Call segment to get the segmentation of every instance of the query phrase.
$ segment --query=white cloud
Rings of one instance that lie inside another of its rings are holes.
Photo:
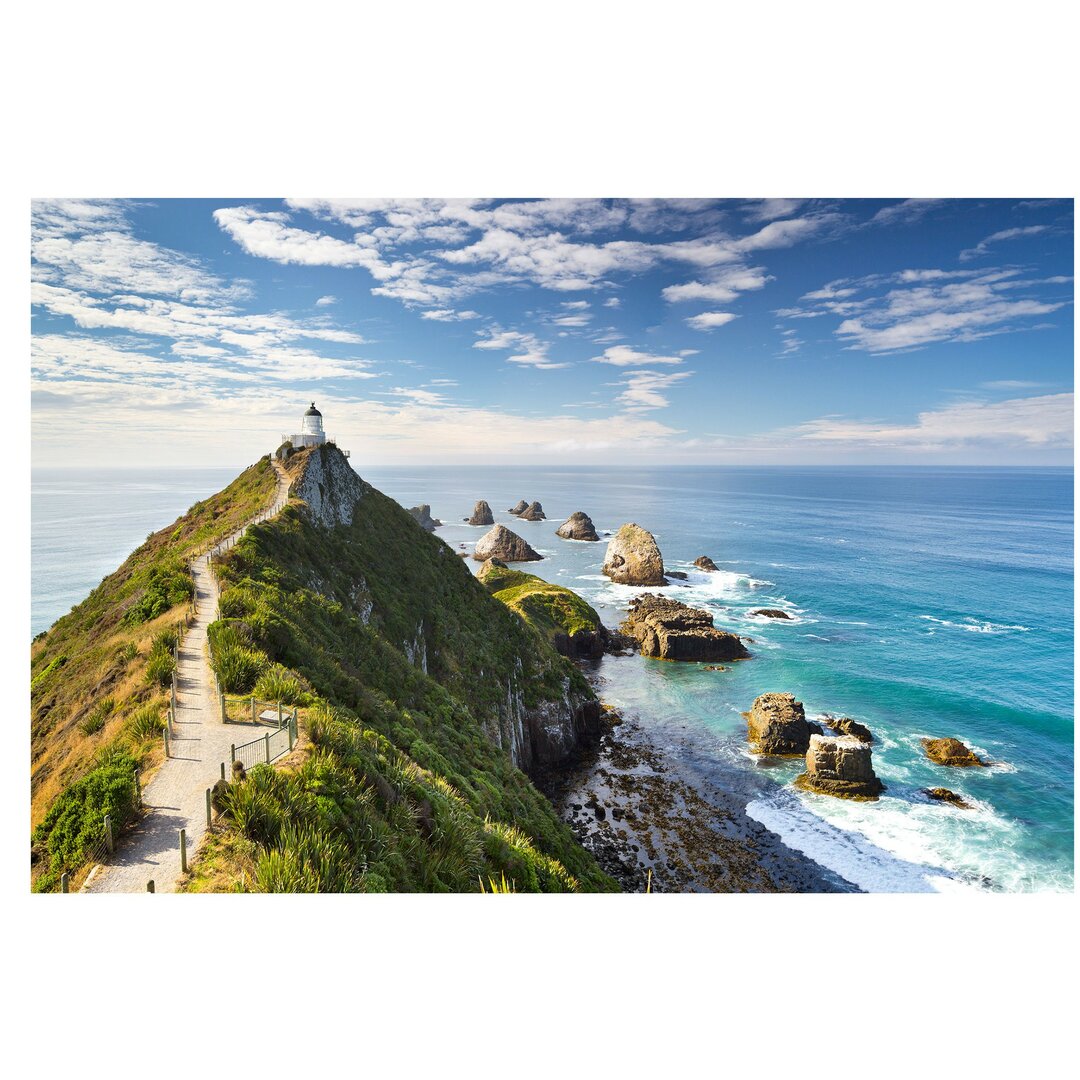
[[[542,341],[531,333],[488,328],[477,333],[488,335],[473,343],[473,348],[488,350],[523,350],[507,357],[507,362],[522,366],[528,366],[548,370],[566,367],[568,363],[558,363],[550,360],[548,356],[550,344]]]
[[[669,302],[692,301],[699,300],[711,302],[727,303],[737,298],[740,292],[760,289],[771,279],[761,267],[738,266],[738,267],[726,268],[711,275],[706,282],[695,280],[679,285],[669,286],[662,290],[663,298]]]
[[[420,315],[422,319],[434,321],[462,321],[475,319],[481,317],[478,312],[470,310],[456,311],[452,309],[439,308],[441,309],[429,309],[421,311]]]
[[[593,362],[602,363],[621,367],[648,364],[655,364],[674,365],[683,363],[682,356],[667,356],[650,354],[636,350],[628,346],[617,345],[606,348],[602,355],[590,358]]]
[[[623,377],[622,384],[624,388],[615,399],[630,411],[647,411],[666,407],[671,403],[663,392],[694,374],[690,371],[672,372],[664,373],[645,370],[636,370],[628,373]]]
[[[870,225],[900,225],[911,224],[921,219],[930,211],[946,201],[942,198],[911,198],[897,203],[879,210],[870,221]]]
[[[316,306],[329,306],[338,303],[339,299],[335,296],[329,295],[319,297],[316,301]]]
[[[617,308],[620,306],[621,302],[620,298],[613,296],[603,301],[603,306],[607,308]]]
[[[705,312],[688,318],[684,321],[695,330],[708,331],[727,324],[739,316],[733,313],[713,311],[715,312]]]
[[[1042,225],[1019,227],[999,231],[992,234],[981,241],[973,248],[962,251],[959,256],[961,261],[969,261],[987,254],[990,245],[1004,241],[1041,234],[1048,230],[1050,226]]]

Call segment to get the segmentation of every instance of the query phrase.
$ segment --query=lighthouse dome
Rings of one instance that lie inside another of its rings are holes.
[[[321,417],[322,415],[320,411],[315,407],[315,403],[313,401],[310,406],[307,410],[304,415],[307,416],[316,416]]]

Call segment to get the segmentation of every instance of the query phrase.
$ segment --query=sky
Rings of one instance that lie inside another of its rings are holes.
[[[355,467],[407,464],[838,464],[1071,465],[1073,434],[1073,207],[1071,201],[1043,199],[291,199],[37,200],[32,203],[31,425],[33,466],[242,465],[273,449],[315,400],[331,436],[351,451]]]

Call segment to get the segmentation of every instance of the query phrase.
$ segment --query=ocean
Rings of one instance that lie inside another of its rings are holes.
[[[425,501],[445,524],[437,533],[455,548],[470,547],[484,530],[463,523],[479,498],[546,558],[522,568],[580,592],[613,627],[636,589],[612,584],[599,573],[606,545],[561,541],[553,531],[574,510],[588,512],[601,534],[632,520],[655,534],[668,568],[689,574],[664,592],[713,613],[717,626],[751,638],[751,658],[721,672],[634,657],[605,659],[598,670],[603,698],[646,728],[656,745],[709,762],[711,782],[747,792],[747,813],[828,870],[865,891],[1056,891],[1073,889],[1073,471],[1069,469],[982,468],[634,468],[402,467],[357,471],[406,507]],[[79,601],[147,535],[228,482],[237,470],[69,470],[34,470],[32,482],[32,632],[40,632]],[[874,768],[888,789],[876,803],[851,802],[794,790],[789,783],[801,769],[798,762],[764,765],[747,753],[744,711],[765,691],[790,691],[804,703],[808,718],[827,713],[853,717],[872,728]],[[987,769],[947,769],[928,762],[918,741],[924,736],[959,738],[995,764]],[[520,522],[504,511],[522,498],[542,502],[548,521]],[[966,811],[928,800],[921,789],[946,786],[976,805]],[[788,621],[751,616],[756,608],[783,608]],[[709,555],[721,572],[698,572],[692,560]]]

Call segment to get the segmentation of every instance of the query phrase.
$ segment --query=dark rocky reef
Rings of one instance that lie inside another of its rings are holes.
[[[791,693],[773,693],[761,694],[754,702],[750,712],[744,714],[748,722],[748,735],[751,749],[756,753],[778,756],[800,756],[805,754],[809,747],[811,734],[803,706]]]
[[[750,616],[758,616],[771,618],[775,619],[790,620],[791,616],[786,612],[781,609],[769,609],[758,609],[750,612]]]
[[[466,520],[469,525],[478,526],[490,526],[495,523],[490,505],[484,500],[479,500],[475,505],[472,516]]]
[[[573,514],[556,530],[556,534],[564,539],[571,540],[593,542],[598,542],[600,538],[597,534],[591,518],[583,512],[578,511]]]
[[[711,572],[719,570],[718,568],[710,557],[703,555],[694,560],[694,565],[703,570]]]
[[[620,628],[621,632],[638,642],[641,655],[669,660],[701,662],[727,661],[746,658],[750,655],[738,636],[715,628],[712,614],[665,597],[647,594],[631,600],[627,617]]]
[[[537,561],[543,559],[525,540],[502,525],[497,524],[480,538],[475,547],[473,558],[481,562],[494,558],[499,559],[506,563],[532,561]]]
[[[941,765],[953,767],[986,767],[989,763],[981,759],[963,743],[959,740],[954,738],[942,738],[938,739],[922,738],[921,743],[928,757],[932,761]]]
[[[823,722],[833,731],[838,734],[852,736],[868,744],[874,742],[872,733],[868,727],[850,718],[838,718],[827,715],[822,717]]]
[[[429,504],[420,504],[419,506],[408,508],[407,512],[416,520],[419,525],[427,531],[432,532],[443,524],[440,520],[431,517]]]
[[[948,789],[940,788],[923,789],[922,793],[934,800],[944,802],[954,806],[960,809],[975,809],[974,805],[969,802],[958,794]]]
[[[602,572],[616,583],[637,586],[659,586],[667,583],[664,572],[663,558],[653,535],[636,524],[629,523],[623,525],[609,543]]]
[[[874,800],[885,788],[873,770],[871,749],[867,744],[852,736],[826,736],[814,734],[810,738],[806,758],[806,772],[797,777],[794,782],[796,787],[822,794],[858,800]]]

